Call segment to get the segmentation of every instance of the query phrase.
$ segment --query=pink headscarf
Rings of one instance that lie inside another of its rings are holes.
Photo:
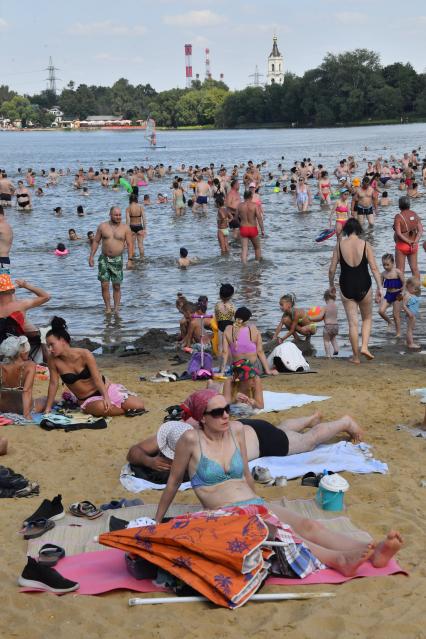
[[[185,400],[181,406],[183,408],[185,415],[184,419],[187,420],[190,416],[197,421],[200,422],[206,410],[208,402],[214,397],[221,394],[217,391],[212,389],[203,389],[192,393],[186,400]]]

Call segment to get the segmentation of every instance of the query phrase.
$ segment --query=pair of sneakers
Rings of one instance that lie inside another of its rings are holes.
[[[274,478],[271,474],[268,468],[263,467],[259,466],[254,466],[251,471],[254,481],[265,486],[283,486],[287,485],[287,478],[284,476],[279,476]]]

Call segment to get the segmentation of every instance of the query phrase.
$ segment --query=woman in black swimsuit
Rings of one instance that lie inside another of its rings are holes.
[[[46,340],[49,352],[48,364],[50,373],[46,412],[50,412],[54,403],[60,377],[63,382],[75,396],[81,408],[85,412],[98,417],[127,415],[132,416],[146,412],[143,401],[120,384],[111,383],[100,373],[94,357],[87,349],[70,347],[71,338],[67,330],[66,323],[62,318],[54,317],[51,323],[52,329],[46,333]]]
[[[342,300],[349,325],[349,334],[353,355],[350,361],[356,364],[360,363],[360,353],[368,359],[374,359],[368,348],[372,322],[372,292],[371,288],[372,282],[369,270],[370,268],[377,285],[375,297],[376,304],[381,301],[381,280],[371,244],[360,239],[362,228],[359,222],[354,218],[350,218],[344,228],[342,234],[346,239],[337,243],[334,250],[329,270],[329,277],[330,289],[335,292],[334,280],[338,261],[340,264],[341,270],[339,282]],[[361,349],[359,349],[358,336],[358,307],[361,314],[362,324],[362,340]]]
[[[145,215],[143,206],[138,203],[138,198],[136,194],[131,194],[129,197],[129,206],[126,210],[126,222],[130,227],[133,234],[134,244],[138,243],[139,252],[141,259],[144,255],[144,247],[143,242],[147,232]]]
[[[18,187],[15,192],[17,208],[20,210],[31,210],[31,198],[29,193],[27,189],[25,188],[22,180],[18,180]]]

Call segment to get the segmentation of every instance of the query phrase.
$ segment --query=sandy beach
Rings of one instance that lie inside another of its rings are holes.
[[[426,569],[421,561],[425,550],[425,489],[419,486],[419,480],[426,477],[422,462],[426,441],[395,430],[396,424],[418,422],[424,413],[419,399],[408,395],[409,389],[424,385],[423,355],[396,358],[382,353],[372,362],[356,367],[344,361],[311,360],[312,369],[319,371],[316,375],[285,375],[264,380],[265,389],[328,395],[333,399],[267,417],[275,423],[285,416],[304,415],[319,408],[327,420],[349,412],[365,428],[365,441],[374,445],[374,457],[388,463],[390,472],[386,475],[355,475],[343,473],[350,483],[350,491],[346,494],[347,513],[355,524],[379,539],[391,528],[399,529],[407,542],[399,556],[400,565],[411,574],[355,580],[339,586],[310,586],[303,590],[331,590],[337,594],[334,599],[300,602],[258,603],[251,602],[235,612],[215,608],[208,604],[127,608],[130,592],[120,591],[96,597],[71,594],[59,597],[49,594],[20,594],[16,581],[25,563],[26,544],[17,533],[24,518],[34,511],[43,498],[62,494],[64,505],[87,498],[98,505],[113,498],[132,497],[119,484],[119,473],[129,446],[156,430],[162,419],[165,407],[179,402],[200,385],[192,382],[157,384],[138,381],[140,375],[156,372],[160,362],[133,357],[123,359],[99,358],[99,365],[105,374],[143,395],[150,412],[141,418],[114,418],[105,431],[46,432],[35,426],[8,426],[1,429],[9,441],[9,454],[0,461],[40,484],[40,496],[29,499],[2,500],[1,546],[3,553],[0,575],[3,602],[0,629],[3,637],[57,637],[66,639],[80,635],[86,639],[140,635],[166,639],[184,635],[189,639],[202,636],[238,638],[242,636],[261,638],[285,636],[290,639],[317,637],[320,630],[322,638],[373,637],[377,639],[399,637],[424,637]],[[315,489],[301,486],[298,479],[281,488],[262,488],[258,493],[267,498],[311,498]],[[186,503],[196,503],[193,491],[178,494],[177,500]],[[158,492],[151,491],[139,495],[149,504],[159,500]],[[37,382],[37,393],[46,392],[47,383]]]

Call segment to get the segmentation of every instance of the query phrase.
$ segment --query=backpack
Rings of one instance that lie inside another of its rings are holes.
[[[189,362],[187,371],[191,376],[193,380],[202,379],[210,379],[213,375],[212,371],[213,365],[213,361],[212,356],[208,353],[195,352],[193,353]]]
[[[268,363],[271,367],[272,363],[278,371],[281,372],[291,371],[293,372],[308,371],[310,367],[299,348],[293,342],[286,342],[276,347],[268,357]]]

